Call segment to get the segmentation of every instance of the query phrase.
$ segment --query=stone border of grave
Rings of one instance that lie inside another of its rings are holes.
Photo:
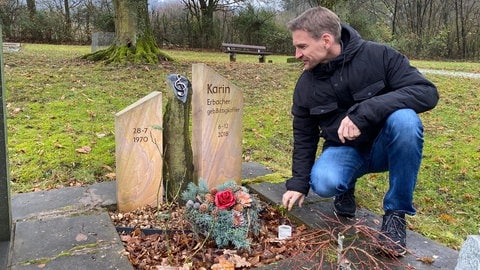
[[[480,269],[480,235],[469,235],[466,239],[461,248],[457,262],[455,270],[476,270]]]
[[[12,240],[12,215],[11,208],[10,189],[9,185],[10,183],[8,157],[7,138],[6,115],[7,113],[5,105],[5,99],[6,93],[4,85],[4,77],[3,70],[4,66],[3,57],[3,50],[0,54],[0,207],[0,269],[6,269],[1,266],[7,265],[8,255],[3,254],[8,254],[11,238]],[[0,24],[0,43],[2,43],[2,29]]]

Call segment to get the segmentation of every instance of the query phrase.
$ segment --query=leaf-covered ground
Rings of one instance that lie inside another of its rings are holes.
[[[277,208],[262,203],[264,210],[260,212],[261,229],[259,235],[255,236],[250,234],[251,250],[237,249],[233,246],[223,248],[219,248],[215,245],[215,241],[194,233],[184,214],[184,207],[173,206],[145,207],[126,213],[110,212],[111,218],[116,226],[125,247],[123,256],[127,256],[135,269],[144,270],[204,270],[208,269],[229,270],[251,269],[267,266],[271,269],[340,269],[386,269],[413,269],[407,264],[403,263],[396,257],[392,257],[379,240],[379,232],[365,224],[365,220],[347,220],[340,218],[333,218],[321,214],[323,225],[318,228],[308,228],[303,225],[293,222]],[[286,239],[278,240],[278,228],[279,224],[287,224],[292,226],[292,236]],[[430,257],[416,259],[426,264],[432,263],[436,258]]]
[[[267,265],[290,257],[296,252],[294,240],[278,240],[278,226],[282,223],[293,224],[293,230],[294,238],[307,229],[303,225],[298,226],[293,223],[276,209],[264,204],[264,209],[261,213],[262,229],[258,236],[251,236],[251,250],[236,250],[235,247],[219,249],[212,240],[205,241],[194,234],[188,221],[184,219],[184,208],[178,206],[165,208],[145,207],[126,213],[111,212],[111,217],[118,229],[125,247],[125,254],[136,269],[171,269],[167,267],[183,267],[179,269],[248,269]],[[136,228],[132,231],[127,229]]]

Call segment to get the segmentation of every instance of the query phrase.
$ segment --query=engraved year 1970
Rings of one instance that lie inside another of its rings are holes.
[[[137,128],[133,128],[133,134],[134,134],[133,138],[133,142],[136,143],[144,142],[148,142],[149,139],[148,136],[146,136],[148,129],[147,127],[143,128],[135,127]]]

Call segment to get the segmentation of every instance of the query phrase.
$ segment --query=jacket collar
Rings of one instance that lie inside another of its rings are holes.
[[[356,30],[346,24],[342,24],[341,37],[341,42],[342,50],[341,54],[334,59],[327,63],[322,63],[313,68],[311,71],[316,77],[322,78],[331,76],[338,68],[343,69],[344,65],[352,60],[352,59],[363,43],[364,41]]]

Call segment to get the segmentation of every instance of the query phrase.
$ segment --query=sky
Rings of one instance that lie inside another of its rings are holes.
[[[270,8],[278,9],[279,7],[279,2],[281,1],[258,1],[252,0],[250,1],[253,5],[258,6],[262,6]],[[148,0],[149,3],[151,8],[153,7],[153,8],[161,5],[167,3],[179,3],[183,2],[180,0]]]

